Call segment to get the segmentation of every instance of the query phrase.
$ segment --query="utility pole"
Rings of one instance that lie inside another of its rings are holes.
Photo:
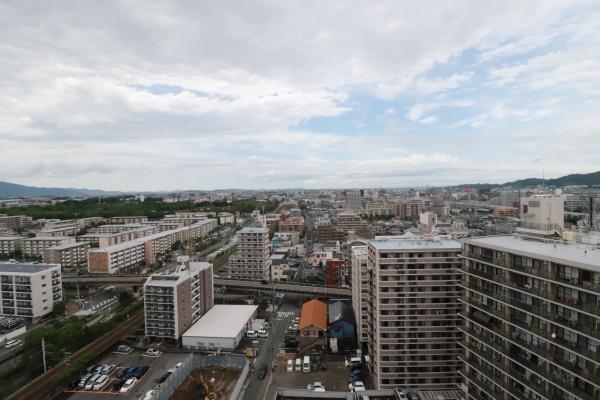
[[[47,370],[46,360],[45,345],[45,340],[43,336],[42,339],[42,350],[43,360],[44,374]]]

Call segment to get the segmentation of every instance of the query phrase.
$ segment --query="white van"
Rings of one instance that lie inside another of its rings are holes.
[[[310,372],[310,357],[308,356],[304,356],[303,363],[303,372]]]
[[[346,359],[345,362],[345,367],[352,367],[359,366],[362,364],[361,359],[360,357],[351,357],[350,359]]]
[[[302,360],[300,358],[296,358],[295,363],[295,371],[297,372],[301,372],[302,370]]]
[[[11,340],[6,343],[4,347],[7,349],[10,349],[21,345],[24,342],[21,340]]]
[[[258,336],[257,332],[253,330],[248,330],[246,334],[247,337],[250,338],[257,338]]]
[[[108,383],[108,376],[106,375],[101,375],[95,382],[93,386],[93,390],[98,391],[104,388]]]
[[[294,370],[294,361],[292,360],[288,360],[287,363],[287,372],[293,372]]]

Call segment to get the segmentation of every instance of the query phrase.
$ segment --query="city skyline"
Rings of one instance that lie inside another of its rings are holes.
[[[597,112],[600,90],[600,8],[593,2],[530,2],[518,4],[459,2],[433,8],[416,4],[331,2],[304,6],[266,1],[228,7],[222,4],[174,3],[91,3],[69,2],[58,5],[16,3],[1,5],[0,85],[0,180],[42,187],[82,187],[126,191],[244,188],[305,188],[433,186],[483,182],[500,183],[530,177],[548,178],[599,170],[600,122]]]

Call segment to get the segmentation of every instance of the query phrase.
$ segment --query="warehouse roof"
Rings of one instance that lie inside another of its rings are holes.
[[[184,337],[202,337],[225,338],[236,337],[239,333],[246,325],[249,320],[253,317],[256,312],[258,307],[253,305],[222,305],[218,304],[213,307],[183,334]]]

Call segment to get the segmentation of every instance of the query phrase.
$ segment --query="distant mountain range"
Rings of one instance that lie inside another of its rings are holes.
[[[51,188],[27,186],[23,185],[5,182],[0,182],[0,198],[11,198],[22,197],[26,198],[37,197],[77,197],[84,196],[107,195],[118,194],[118,192],[112,192],[100,190],[96,190],[72,188]]]
[[[486,183],[470,184],[466,184],[455,186],[459,188],[491,188],[510,187],[516,189],[531,188],[543,185],[550,187],[560,187],[574,185],[592,186],[596,185],[600,186],[600,171],[584,174],[572,174],[552,179],[529,178],[500,184],[490,184]]]
[[[66,188],[49,188],[28,186],[5,182],[0,182],[0,198],[11,198],[22,197],[26,198],[37,197],[69,197],[92,196],[106,196],[123,194],[123,192],[108,191],[92,189]],[[479,184],[467,184],[451,186],[457,188],[491,188],[510,187],[515,189],[519,189],[539,186],[543,184],[548,187],[559,187],[573,185],[600,186],[600,171],[586,174],[572,174],[553,179],[549,179],[529,178],[501,184],[477,183]],[[238,189],[229,189],[230,192],[238,191]],[[185,191],[188,192],[194,192],[195,190]]]

